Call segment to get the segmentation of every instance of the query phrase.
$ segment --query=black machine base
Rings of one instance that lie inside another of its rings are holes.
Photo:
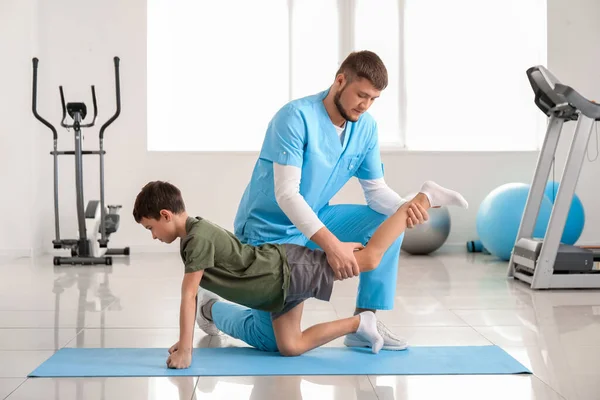
[[[99,257],[94,257],[90,255],[84,255],[78,254],[78,250],[76,246],[71,248],[71,257],[67,257],[55,256],[53,261],[54,265],[97,265],[101,264],[106,265],[112,265],[112,255],[119,255],[130,256],[130,247],[120,248],[110,248],[105,251],[105,256]],[[62,242],[75,242],[77,245],[77,240],[63,240]],[[67,247],[65,243],[62,246],[55,244],[55,248]]]
[[[108,255],[130,255],[130,248],[128,247],[124,247],[126,248],[111,248],[107,249],[105,254]]]
[[[53,262],[55,266],[58,265],[112,265],[114,259],[110,256],[117,255],[123,255],[130,256],[130,250],[129,246],[124,248],[113,248],[107,249],[104,256],[100,257],[84,256],[77,255],[77,253],[72,251],[72,257],[65,257],[55,256]]]
[[[108,256],[102,257],[77,257],[79,256],[71,257],[63,257],[55,256],[53,260],[54,265],[97,265],[101,264],[108,265],[112,265],[112,257]]]

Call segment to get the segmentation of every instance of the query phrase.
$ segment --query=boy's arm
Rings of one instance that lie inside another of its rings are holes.
[[[215,259],[215,248],[213,242],[208,238],[196,235],[186,238],[183,248],[185,271],[181,289],[180,322],[180,333],[179,342],[170,349],[170,355],[167,361],[167,365],[171,368],[187,368],[191,365],[193,342],[193,336],[196,313],[197,297],[198,288],[203,275],[204,269],[214,267]]]
[[[191,352],[193,347],[193,336],[197,304],[196,299],[199,285],[204,271],[200,270],[198,271],[185,273],[182,284],[181,302],[180,309],[180,338],[178,351]]]

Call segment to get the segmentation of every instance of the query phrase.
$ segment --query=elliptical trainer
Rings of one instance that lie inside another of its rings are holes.
[[[38,58],[33,58],[33,82],[32,109],[34,116],[53,132],[53,150],[51,154],[54,160],[54,198],[55,238],[52,243],[55,249],[71,249],[71,257],[54,257],[54,265],[69,264],[73,265],[82,264],[92,265],[97,264],[112,265],[112,255],[130,255],[129,247],[121,249],[107,249],[109,236],[118,230],[120,218],[118,212],[122,205],[109,205],[107,210],[105,206],[104,193],[104,158],[105,152],[103,148],[104,130],[119,117],[121,106],[120,97],[119,58],[114,57],[116,96],[116,112],[101,128],[99,134],[99,151],[82,150],[82,135],[81,128],[86,128],[94,126],[98,114],[95,87],[91,86],[94,111],[92,123],[82,124],[87,114],[87,106],[82,102],[69,103],[65,104],[63,88],[59,86],[62,108],[62,117],[61,126],[68,129],[73,127],[75,151],[58,151],[57,146],[58,136],[55,127],[37,113],[37,80]],[[58,192],[58,155],[75,155],[76,199],[79,239],[60,239]],[[89,201],[84,211],[83,172],[83,155],[95,155],[99,155],[100,163],[100,201],[96,200]],[[73,124],[65,124],[67,112],[73,120]]]

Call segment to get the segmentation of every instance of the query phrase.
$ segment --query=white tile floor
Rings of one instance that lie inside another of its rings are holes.
[[[178,314],[181,267],[177,254],[151,254],[133,255],[128,263],[116,263],[111,267],[54,267],[50,256],[37,259],[0,260],[0,361],[0,399],[212,399],[431,399],[600,399],[600,290],[532,292],[525,285],[505,279],[506,264],[485,256],[446,251],[431,257],[414,257],[403,254],[400,261],[395,309],[377,314],[396,333],[406,336],[412,345],[498,345],[534,372],[534,376],[375,376],[140,378],[50,379],[27,379],[26,375],[61,347],[169,347],[178,339]],[[353,309],[357,280],[337,283],[331,302],[308,301],[303,326],[351,314]],[[196,345],[207,347],[244,345],[239,341],[223,337],[210,338],[198,330],[195,335]],[[342,347],[342,338],[328,344]]]

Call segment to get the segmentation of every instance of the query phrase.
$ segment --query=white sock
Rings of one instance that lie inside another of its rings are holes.
[[[458,206],[462,208],[468,208],[468,203],[460,193],[443,187],[432,181],[426,181],[422,186],[420,192],[425,194],[428,197],[431,207],[448,206]]]
[[[374,313],[370,311],[366,311],[359,314],[360,320],[359,326],[356,333],[358,334],[366,340],[371,344],[372,352],[376,354],[380,351],[383,346],[384,342],[383,338],[378,331],[377,326],[377,319]]]

